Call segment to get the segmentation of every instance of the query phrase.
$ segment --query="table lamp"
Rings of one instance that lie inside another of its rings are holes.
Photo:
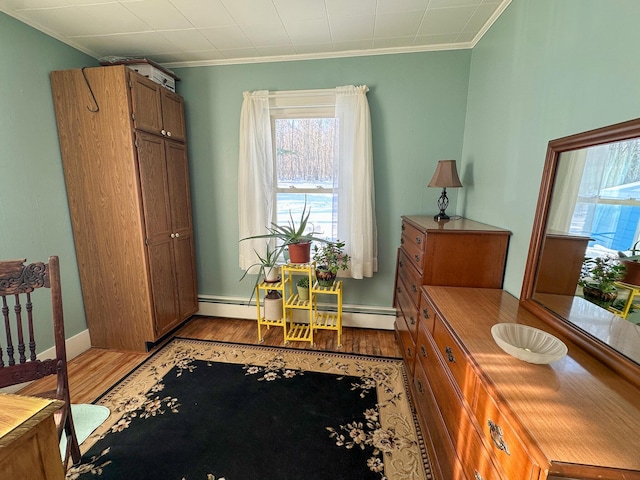
[[[438,221],[443,220],[447,220],[450,218],[445,212],[449,202],[446,192],[446,188],[458,188],[462,186],[458,176],[455,160],[440,160],[438,162],[436,170],[431,180],[428,185],[428,187],[442,187],[442,192],[437,203],[440,213],[434,216],[434,220]]]

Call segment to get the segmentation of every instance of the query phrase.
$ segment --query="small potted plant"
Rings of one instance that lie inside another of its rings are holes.
[[[266,248],[266,253],[264,257],[254,250],[259,261],[249,266],[245,271],[240,280],[241,282],[254,267],[259,267],[256,278],[249,301],[253,298],[257,285],[263,281],[270,283],[273,283],[279,281],[279,273],[280,269],[277,263],[280,250],[277,248],[272,250],[268,242]]]
[[[585,257],[580,275],[578,284],[583,288],[583,293],[585,298],[607,309],[617,297],[617,291],[613,282],[623,279],[625,267],[615,256]]]
[[[630,256],[623,252],[618,252],[621,261],[626,268],[625,274],[621,281],[625,283],[638,286],[640,283],[640,240],[632,245],[628,250],[630,253]]]
[[[316,276],[319,286],[328,287],[332,286],[335,280],[338,270],[345,270],[349,267],[350,256],[343,251],[345,243],[338,240],[334,242],[326,242],[319,246],[314,244],[314,252],[313,257],[316,262]]]
[[[309,300],[309,279],[307,276],[303,276],[298,280],[296,284],[299,300],[304,301]]]
[[[287,224],[282,225],[272,222],[270,227],[266,227],[269,233],[244,238],[240,241],[259,238],[274,239],[279,242],[277,257],[287,248],[291,263],[308,263],[310,259],[310,246],[312,241],[321,242],[326,242],[326,240],[315,236],[314,230],[308,231],[309,218],[311,211],[307,208],[306,197],[305,202],[298,224],[294,220],[291,211],[289,211],[289,220]]]

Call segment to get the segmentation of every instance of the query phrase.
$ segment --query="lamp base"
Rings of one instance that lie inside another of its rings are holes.
[[[449,203],[448,198],[446,192],[446,187],[443,187],[441,195],[438,200],[437,205],[440,211],[437,215],[434,216],[434,220],[438,221],[445,220],[449,220],[450,218],[445,212],[446,209]]]

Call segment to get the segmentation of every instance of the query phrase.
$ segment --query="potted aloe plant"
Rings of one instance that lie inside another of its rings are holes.
[[[259,261],[249,266],[245,271],[240,280],[241,282],[254,267],[259,267],[256,278],[249,301],[250,302],[256,290],[257,285],[264,281],[264,282],[273,283],[278,281],[280,277],[279,273],[280,269],[277,263],[281,249],[276,248],[271,250],[270,244],[267,242],[265,255],[261,256],[257,251],[254,251]]]
[[[288,249],[289,258],[291,263],[299,263],[301,264],[310,262],[310,250],[311,242],[326,242],[326,240],[315,236],[313,229],[308,233],[310,211],[307,207],[306,199],[300,219],[297,223],[293,218],[291,211],[289,211],[289,220],[286,224],[282,225],[272,222],[270,227],[266,227],[269,233],[265,234],[252,236],[241,239],[241,241],[260,238],[271,239],[275,239],[279,246],[277,248],[277,257],[286,249]]]
[[[350,256],[343,251],[345,243],[338,240],[334,242],[328,241],[320,246],[314,244],[314,252],[313,257],[316,262],[316,278],[320,286],[327,287],[333,286],[338,270],[345,270],[349,267]]]

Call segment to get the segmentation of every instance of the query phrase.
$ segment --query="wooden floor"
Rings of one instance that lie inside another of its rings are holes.
[[[70,380],[71,403],[91,403],[103,393],[149,356],[154,350],[148,353],[125,352],[92,348],[69,361],[68,368]],[[343,328],[342,347],[337,347],[337,336],[335,332],[321,331],[314,335],[316,344],[312,346],[305,342],[290,342],[286,347],[401,358],[402,353],[396,341],[394,332],[390,330],[381,330],[354,328]],[[258,344],[256,321],[237,319],[228,319],[209,317],[194,317],[183,326],[173,336],[180,337],[250,344]],[[31,384],[18,393],[27,395],[50,390],[55,388],[55,377],[50,377]],[[265,332],[263,345],[272,346],[283,346],[282,332],[281,328],[271,328]]]

